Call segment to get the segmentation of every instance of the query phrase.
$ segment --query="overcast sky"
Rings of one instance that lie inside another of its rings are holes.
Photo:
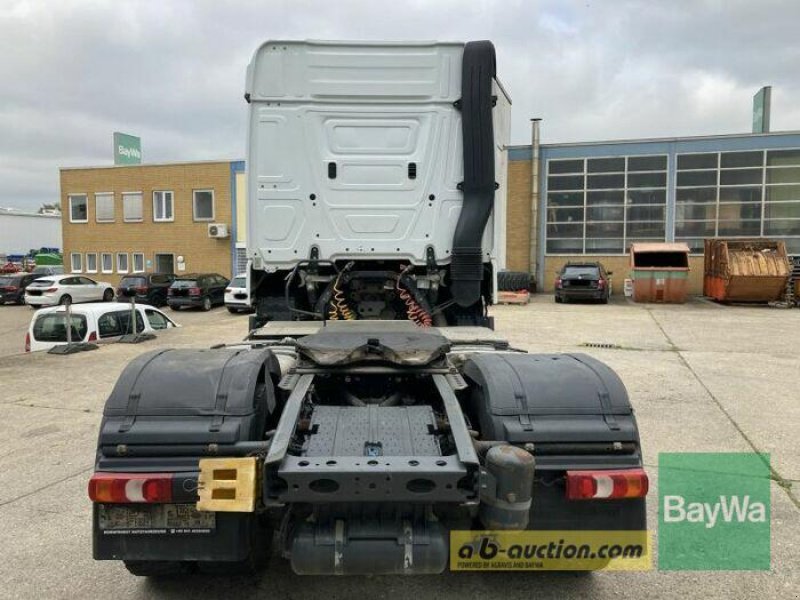
[[[492,40],[497,47],[499,76],[513,99],[512,143],[529,143],[529,117],[543,117],[543,143],[629,138],[749,132],[753,95],[762,85],[773,85],[772,131],[800,129],[800,3],[796,0],[541,1],[531,0],[366,0],[225,2],[221,1],[0,1],[0,206],[35,207],[58,199],[58,167],[112,164],[112,131],[119,130],[142,136],[144,162],[244,157],[246,110],[243,94],[245,68],[255,48],[265,39],[383,39]]]

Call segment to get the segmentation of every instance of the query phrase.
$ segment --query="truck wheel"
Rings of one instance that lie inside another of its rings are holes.
[[[531,279],[529,273],[525,272],[499,271],[497,275],[498,289],[500,291],[510,291],[514,292],[522,290],[529,290]]]
[[[254,514],[253,518],[254,522],[250,529],[251,533],[249,544],[249,555],[246,559],[239,561],[213,561],[207,562],[203,561],[197,563],[198,568],[202,573],[225,576],[234,575],[254,575],[262,571],[266,568],[270,555],[272,536],[272,530],[269,526],[262,522]]]
[[[126,568],[132,575],[143,577],[153,577],[157,578],[164,577],[172,577],[186,574],[190,572],[192,563],[183,561],[123,561]]]

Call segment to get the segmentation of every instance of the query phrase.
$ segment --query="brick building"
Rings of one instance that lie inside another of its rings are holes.
[[[244,239],[238,238],[237,197],[243,189],[244,161],[217,161],[85,168],[61,168],[60,173],[64,259],[67,272],[81,273],[116,284],[123,275],[138,272],[215,272],[231,278],[237,268],[237,248],[243,254]]]

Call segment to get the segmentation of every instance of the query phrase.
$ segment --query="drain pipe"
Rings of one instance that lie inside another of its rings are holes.
[[[541,118],[531,118],[531,147],[532,151],[531,162],[531,205],[530,234],[529,238],[530,242],[529,271],[531,272],[536,290],[541,291],[538,260],[539,235],[539,207],[540,195],[539,191],[540,167],[540,124]]]

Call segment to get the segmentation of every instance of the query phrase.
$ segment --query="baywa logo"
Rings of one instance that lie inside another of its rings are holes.
[[[770,566],[770,478],[769,455],[750,453],[664,453],[659,456],[659,568],[666,570],[768,570]]]

